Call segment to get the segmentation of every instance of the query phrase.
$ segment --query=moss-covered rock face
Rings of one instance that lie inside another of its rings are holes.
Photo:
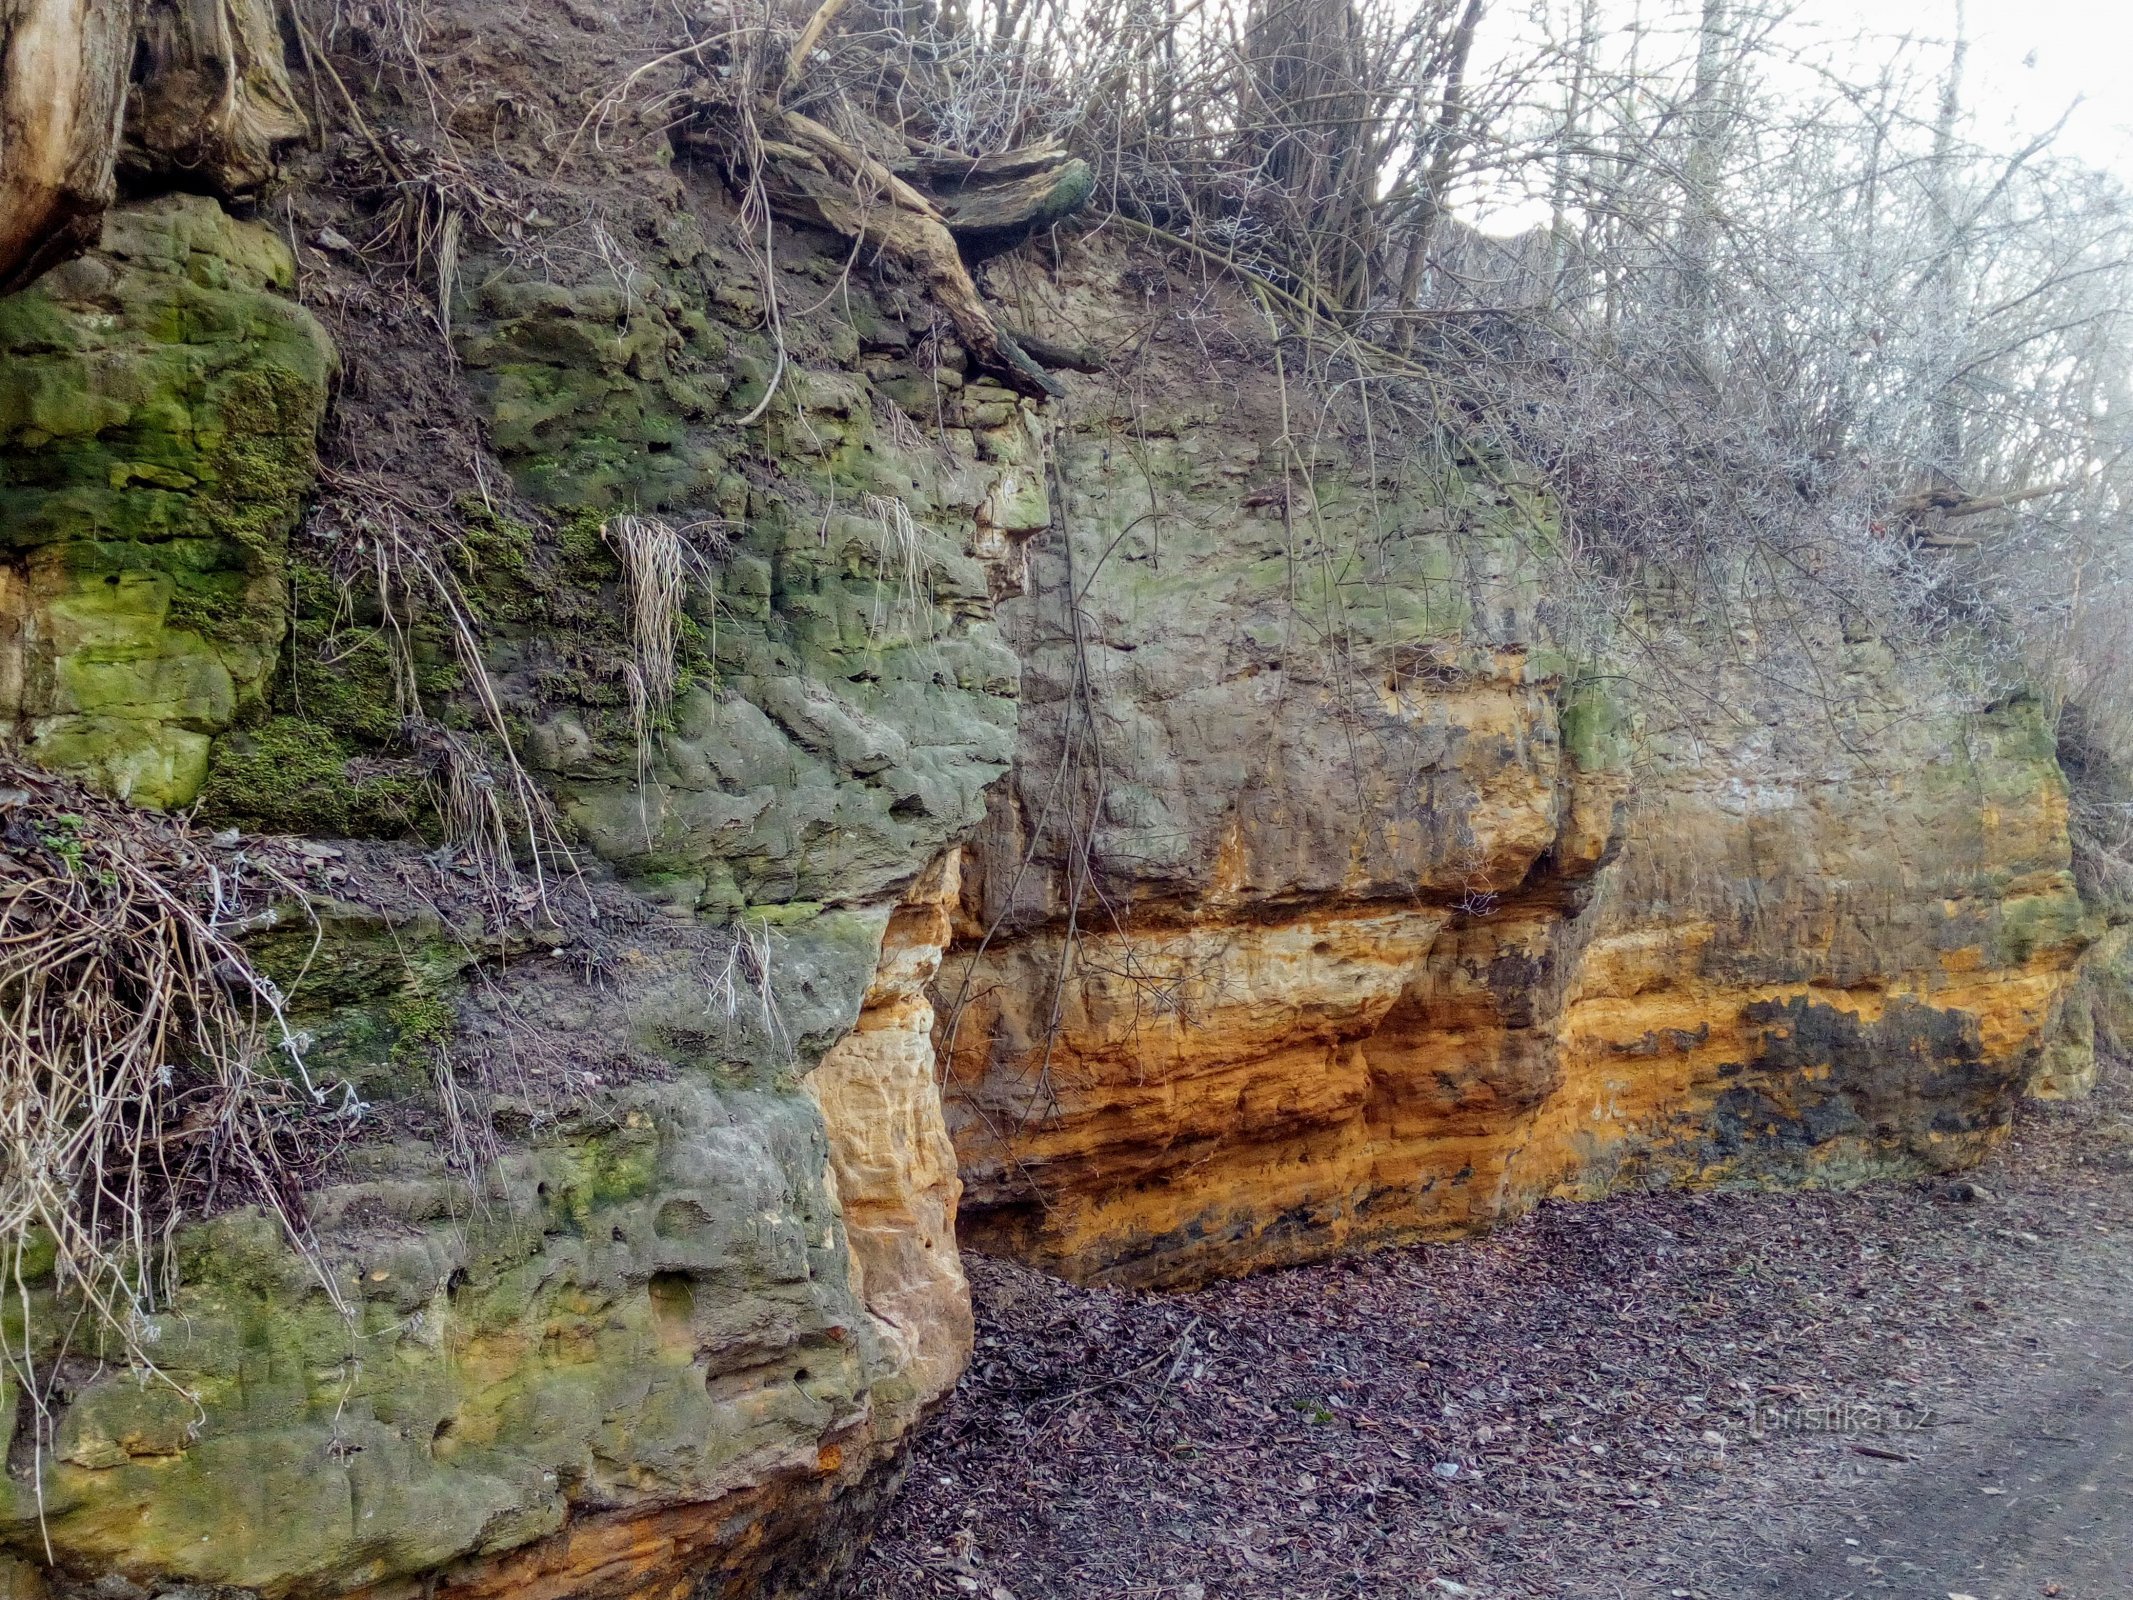
[[[104,250],[5,306],[6,637],[17,721],[34,754],[159,805],[197,800],[212,825],[312,836],[310,896],[248,934],[254,959],[281,989],[312,1081],[333,1086],[350,1141],[306,1201],[313,1237],[301,1251],[258,1213],[224,1214],[181,1233],[180,1289],[146,1330],[160,1373],[85,1373],[66,1397],[42,1483],[0,1487],[0,1539],[73,1575],[292,1594],[774,1592],[803,1587],[892,1472],[901,1434],[961,1371],[970,1329],[952,1229],[955,1178],[932,1076],[924,980],[946,936],[947,862],[1011,754],[1018,666],[992,626],[993,597],[1016,587],[1017,543],[1047,519],[1040,416],[920,339],[923,311],[877,285],[844,314],[791,321],[782,369],[732,261],[685,210],[619,284],[551,285],[468,262],[453,320],[469,396],[522,498],[470,496],[430,554],[463,594],[473,653],[422,600],[391,616],[290,529],[316,469],[313,438],[332,368],[272,239],[201,201],[172,199],[115,216]],[[430,796],[400,715],[408,687],[445,729],[494,732],[471,712],[477,671],[489,675],[513,743],[553,797],[603,912],[598,928],[497,928],[439,908]],[[672,717],[635,727],[625,679],[637,665],[618,513],[664,516],[696,547]],[[1,1333],[50,1357],[58,1319],[48,1283]],[[80,684],[119,666],[168,688],[83,702]],[[884,928],[914,879],[934,897],[900,916],[892,972],[879,972]],[[94,614],[102,631],[54,647],[56,621]],[[825,266],[800,249],[787,257],[816,302]],[[862,1016],[826,1087],[807,1080]],[[898,384],[926,427],[885,397]]]
[[[254,937],[256,956],[287,988],[314,1075],[351,1084],[366,1104],[331,1180],[306,1198],[318,1260],[294,1251],[277,1220],[245,1209],[187,1229],[179,1239],[180,1292],[144,1328],[159,1374],[86,1373],[60,1420],[40,1489],[19,1475],[0,1485],[0,1537],[26,1552],[56,1551],[66,1572],[286,1594],[417,1593],[480,1579],[485,1559],[528,1548],[563,1593],[597,1581],[620,1542],[664,1582],[699,1581],[708,1593],[772,1593],[808,1575],[807,1545],[871,1495],[903,1430],[961,1366],[962,1349],[932,1342],[925,1370],[870,1312],[869,1289],[896,1291],[855,1264],[829,1161],[838,1138],[800,1080],[857,1018],[876,967],[888,909],[819,913],[787,927],[671,940],[657,924],[618,938],[611,978],[595,987],[563,979],[536,943],[468,995],[469,935],[425,912],[393,917],[321,903]],[[456,1071],[490,1158],[471,1168],[420,1117],[444,1064]],[[567,1041],[568,1063],[536,1063],[478,1090],[485,1053]],[[45,1284],[31,1297],[31,1342],[46,1360],[60,1322]],[[714,1000],[739,940],[753,953],[729,1007]],[[21,1309],[11,1304],[0,1331],[22,1348]],[[21,1415],[10,1390],[0,1411],[10,1432]],[[603,1082],[625,1060],[635,1079]]]
[[[853,285],[851,320],[810,341],[796,324],[782,362],[759,329],[760,313],[740,262],[719,255],[686,219],[676,219],[662,245],[626,283],[564,287],[499,270],[469,295],[459,314],[462,356],[498,449],[523,489],[591,543],[576,570],[611,601],[591,609],[566,637],[492,575],[483,579],[506,626],[492,667],[529,705],[529,751],[592,849],[669,902],[724,916],[746,906],[878,898],[978,822],[984,791],[1011,759],[1018,666],[990,620],[994,593],[1015,588],[1014,546],[1048,519],[1041,422],[1016,396],[962,379],[925,394],[926,438],[865,377],[856,325],[881,353],[883,383],[917,378],[904,350],[918,341],[896,312]],[[660,514],[698,540],[712,571],[684,626],[682,673],[671,722],[641,754],[623,708],[622,571],[596,530],[623,510]],[[823,296],[809,271],[794,270],[811,301]]]
[[[0,300],[0,714],[44,765],[81,773],[148,806],[189,802],[205,781],[211,739],[263,703],[264,686],[286,626],[285,561],[288,537],[316,471],[315,442],[335,364],[330,342],[316,321],[290,298],[294,268],[285,246],[266,227],[232,220],[211,199],[178,195],[110,213],[100,250],[49,273],[34,288]]]
[[[277,716],[265,723],[226,734],[214,746],[209,774],[201,795],[210,816],[255,831],[311,834],[337,838],[395,836],[418,830],[429,818],[429,800],[420,777],[403,770],[366,771],[353,764],[358,753],[328,724],[302,717]]]

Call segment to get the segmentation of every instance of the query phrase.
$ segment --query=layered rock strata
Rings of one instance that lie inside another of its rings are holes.
[[[1087,1281],[1172,1285],[1357,1247],[1486,1229],[1549,1197],[1657,1183],[1818,1183],[1961,1165],[1998,1136],[2090,929],[2069,870],[2065,790],[2039,709],[1960,695],[1935,665],[1827,630],[1828,700],[1769,686],[1793,670],[1777,623],[1706,649],[1691,618],[1673,623],[1687,672],[1721,688],[1688,708],[1604,653],[1567,654],[1546,602],[1556,538],[1547,511],[1500,465],[1432,452],[1371,455],[1360,426],[1308,459],[1282,437],[1289,413],[1248,373],[1231,385],[1080,383],[1056,453],[1061,514],[1002,620],[1025,663],[1020,749],[967,866],[963,930],[940,983],[949,1118],[965,1168],[964,1238]]]
[[[688,153],[645,186],[627,240],[467,252],[402,347],[347,347],[342,409],[415,405],[321,475],[317,440],[337,362],[283,238],[199,195],[137,200],[110,213],[99,247],[0,307],[0,709],[11,745],[140,801],[311,842],[248,938],[282,990],[313,1081],[343,1085],[345,1143],[306,1199],[304,1247],[255,1209],[184,1220],[175,1295],[143,1311],[157,1373],[54,1358],[63,1305],[30,1251],[1,1333],[42,1363],[46,1410],[0,1379],[15,1469],[0,1487],[0,1538],[57,1583],[290,1596],[787,1594],[817,1583],[850,1553],[916,1419],[956,1380],[971,1340],[956,1234],[1087,1279],[1162,1284],[1493,1224],[1542,1199],[1658,1182],[1827,1182],[1961,1164],[1997,1137],[2020,1079],[2081,1070],[2038,1046],[2091,929],[2069,871],[2064,787],[2038,709],[1965,691],[1942,666],[1812,622],[1821,698],[1803,700],[1786,622],[1651,615],[1664,683],[1564,611],[1562,532],[1531,481],[1426,427],[1329,405],[1309,428],[1240,315],[1184,344],[1099,252],[1084,325],[1030,305],[1048,348],[1117,354],[1048,407],[997,384],[895,267],[800,234],[760,258]],[[511,784],[537,785],[580,868],[543,888],[439,812],[440,791]],[[653,706],[627,518],[686,571],[682,609],[659,620],[674,672]],[[324,229],[302,247],[307,293],[360,333],[383,300]]]

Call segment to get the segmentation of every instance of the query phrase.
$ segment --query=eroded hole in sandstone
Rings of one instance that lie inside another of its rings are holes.
[[[682,1272],[665,1271],[653,1274],[647,1284],[647,1292],[656,1325],[663,1334],[687,1331],[695,1310],[695,1288],[690,1276]]]

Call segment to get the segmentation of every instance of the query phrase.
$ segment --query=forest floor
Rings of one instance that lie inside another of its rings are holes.
[[[980,1330],[970,1374],[915,1447],[908,1482],[851,1582],[861,1600],[1110,1600],[1471,1596],[1499,1600],[1869,1600],[2129,1600],[2133,1587],[2133,1093],[2122,1070],[2086,1105],[2025,1108],[2010,1141],[1969,1181],[1894,1183],[1838,1194],[1654,1194],[1585,1205],[1551,1204],[1493,1238],[1344,1259],[1174,1296],[1082,1289],[994,1260],[971,1261]]]

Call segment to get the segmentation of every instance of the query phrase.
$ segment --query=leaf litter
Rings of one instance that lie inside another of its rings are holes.
[[[2108,1295],[2133,1304],[2124,1264],[2133,1227],[2133,1095],[2116,1069],[2090,1104],[2024,1107],[2011,1138],[1974,1178],[1880,1183],[1848,1192],[1643,1194],[1583,1205],[1553,1202],[1488,1238],[1383,1251],[1169,1295],[1075,1286],[1002,1260],[969,1258],[979,1333],[968,1375],[913,1448],[905,1485],[846,1587],[866,1600],[1074,1600],[1094,1596],[1323,1600],[1454,1595],[1546,1600],[1655,1595],[1726,1600],[1751,1592],[1812,1539],[1864,1520],[1860,1509],[1910,1471],[2027,1357],[2076,1338]]]

